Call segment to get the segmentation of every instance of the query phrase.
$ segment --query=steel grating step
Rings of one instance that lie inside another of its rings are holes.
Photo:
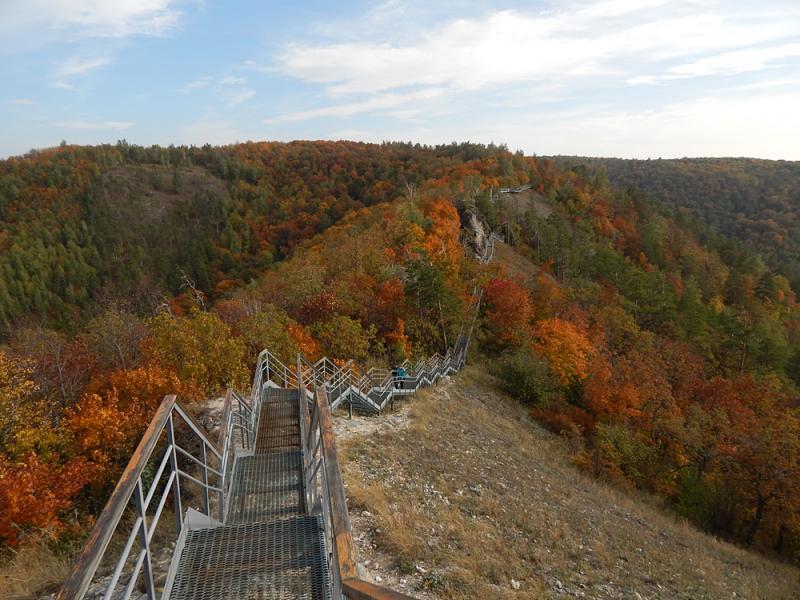
[[[330,576],[327,568],[322,522],[320,517],[304,516],[270,523],[232,525],[189,531],[179,562],[169,598],[173,600],[267,600],[326,600],[331,598]]]
[[[256,454],[275,452],[283,452],[300,447],[299,390],[270,389],[261,410],[256,438],[255,450]]]
[[[227,523],[233,524],[262,522],[301,515],[304,511],[304,496],[302,474],[303,458],[300,450],[287,452],[263,454],[238,458],[236,462],[231,489]]]

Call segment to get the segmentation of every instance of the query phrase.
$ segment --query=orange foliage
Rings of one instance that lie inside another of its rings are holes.
[[[321,352],[320,345],[305,328],[297,324],[292,323],[288,325],[288,332],[290,337],[297,346],[299,351],[308,358],[312,360],[319,359]]]
[[[531,298],[535,314],[545,317],[557,314],[564,305],[566,301],[566,297],[564,290],[550,274],[543,270],[539,270],[536,276],[534,284],[534,292]]]
[[[555,433],[579,433],[582,435],[588,435],[594,428],[594,417],[586,411],[576,406],[569,405],[559,409],[533,408],[530,413],[532,417],[542,422],[544,426]]]
[[[114,463],[126,458],[130,455],[147,423],[146,410],[140,405],[130,405],[123,409],[119,404],[119,398],[115,388],[106,392],[105,397],[95,394],[86,394],[76,404],[65,412],[65,427],[73,436],[76,450],[94,464],[95,468],[93,480],[97,483],[103,480]]]
[[[21,540],[21,536],[34,530],[37,536],[42,533],[57,534],[64,530],[65,526],[62,515],[73,506],[72,498],[88,481],[90,472],[83,459],[73,459],[61,467],[41,462],[35,453],[31,453],[21,462],[12,462],[0,455],[0,541],[11,546],[17,545]]]
[[[386,334],[387,341],[394,346],[401,348],[405,358],[410,357],[412,348],[409,338],[405,333],[405,324],[402,319],[398,319],[394,330]]]
[[[536,352],[548,359],[551,369],[559,378],[565,384],[583,380],[588,376],[590,362],[594,352],[593,346],[585,334],[571,322],[556,318],[552,318],[538,322],[535,328],[534,333],[536,340],[533,346]]]
[[[202,398],[202,390],[191,383],[180,380],[177,374],[168,369],[156,364],[150,364],[139,368],[127,370],[118,370],[111,373],[108,378],[108,382],[117,392],[120,408],[126,410],[133,406],[141,406],[148,415],[155,411],[165,395],[174,394],[184,400],[198,400]]]
[[[460,220],[454,205],[444,197],[426,201],[422,208],[425,215],[432,221],[427,230],[423,242],[423,247],[427,252],[429,256],[444,266],[448,272],[453,273],[457,272],[458,263],[463,252],[459,239],[460,225]]]
[[[213,312],[219,316],[221,320],[231,327],[235,327],[240,322],[250,316],[250,312],[244,302],[238,298],[232,299],[223,299],[218,301],[214,306]]]
[[[485,297],[487,305],[487,318],[494,337],[494,341],[500,346],[520,346],[529,340],[531,335],[531,321],[533,317],[533,309],[530,296],[524,288],[509,279],[502,279],[494,278],[485,286]]]
[[[405,304],[405,292],[404,285],[401,279],[397,278],[391,278],[380,283],[378,287],[376,296],[374,321],[380,324],[383,331],[395,325],[397,321],[404,312]]]
[[[300,308],[299,313],[299,319],[304,323],[309,324],[319,320],[325,320],[338,311],[339,303],[337,296],[329,290],[325,289],[305,301]]]

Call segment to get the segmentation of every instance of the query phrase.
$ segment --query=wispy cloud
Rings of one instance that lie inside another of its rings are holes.
[[[72,121],[58,122],[54,124],[55,126],[67,129],[84,130],[113,130],[117,131],[130,129],[136,124],[132,122],[110,121],[95,122],[91,121],[75,120],[77,121]]]
[[[394,93],[378,95],[367,100],[341,104],[315,109],[291,112],[265,120],[265,123],[277,123],[301,121],[319,118],[332,117],[342,118],[365,113],[384,112],[390,109],[402,108],[403,116],[411,116],[423,109],[419,104],[442,97],[444,93],[442,89],[433,88],[405,94],[398,94]]]
[[[539,140],[539,152],[601,156],[611,154],[626,157],[747,156],[779,159],[800,159],[795,141],[800,137],[800,121],[795,117],[800,102],[800,90],[781,91],[761,90],[753,93],[726,96],[708,95],[644,111],[621,108],[608,108],[566,118],[557,114],[542,114],[538,120],[518,123],[513,127],[507,123],[484,123],[488,127],[474,136],[498,135],[513,147],[517,144],[530,145],[526,138]]]
[[[227,107],[234,107],[240,105],[254,97],[256,92],[248,87],[246,77],[231,75],[226,75],[221,77],[204,76],[189,83],[184,86],[184,91],[192,91],[210,89],[223,98]]]
[[[207,143],[214,144],[228,144],[250,140],[258,139],[263,136],[242,129],[235,123],[228,120],[203,119],[191,123],[181,128],[179,133],[181,142],[200,146]]]
[[[34,104],[33,100],[26,98],[15,98],[17,99],[12,99],[7,102],[7,104],[18,106],[23,106],[30,105]]]
[[[105,38],[119,38],[134,35],[160,36],[175,28],[181,13],[175,7],[177,0],[5,0],[0,3],[0,50],[16,51],[57,41],[71,41],[88,37]]]
[[[107,56],[87,58],[73,57],[59,64],[54,74],[53,86],[67,89],[73,89],[73,79],[84,77],[111,64],[112,59]]]
[[[306,82],[316,93],[307,94],[306,106],[264,120],[269,124],[287,124],[316,119],[315,126],[324,127],[322,119],[348,119],[362,114],[385,117],[371,139],[387,139],[394,128],[404,140],[414,131],[429,143],[460,139],[498,140],[536,152],[618,152],[629,146],[640,156],[664,139],[664,155],[674,155],[683,139],[685,147],[718,154],[727,142],[731,148],[743,148],[731,123],[738,123],[748,101],[790,119],[789,101],[800,89],[790,82],[776,87],[765,81],[774,69],[773,79],[787,80],[786,66],[796,64],[800,53],[800,5],[787,0],[773,0],[763,7],[736,0],[577,0],[551,4],[549,10],[494,10],[468,17],[441,18],[426,25],[400,3],[390,1],[366,14],[338,38],[334,28],[323,28],[323,33],[335,41],[299,40],[284,47],[271,66],[252,68]],[[760,80],[736,80],[737,85],[750,84],[752,91],[780,88],[780,100],[764,95],[741,100],[749,92],[743,88],[729,97],[711,87],[697,87],[716,76],[764,73]],[[631,89],[630,84],[670,85],[671,97],[663,90]],[[760,119],[762,130],[781,134],[774,118]],[[371,137],[364,121],[350,124],[363,140]],[[398,33],[381,25],[384,15],[391,15]],[[718,134],[722,144],[702,143],[703,135]],[[550,141],[550,146],[531,148],[532,140]],[[446,123],[439,118],[438,107],[447,109]],[[637,94],[635,101],[619,97],[629,92]],[[563,105],[569,114],[553,111],[554,105]],[[718,111],[704,122],[704,111]],[[415,21],[414,29],[402,23],[403,19]],[[351,131],[331,126],[332,132]]]
[[[635,76],[626,81],[635,85],[641,84],[658,85],[671,80],[720,75],[733,75],[764,70],[779,64],[787,59],[800,57],[800,43],[789,43],[776,46],[749,48],[705,56],[694,61],[675,65],[668,68],[662,74]]]
[[[414,42],[401,44],[388,41],[365,41],[322,45],[296,44],[289,47],[278,59],[285,75],[325,85],[330,94],[372,93],[412,86],[445,86],[454,90],[477,90],[484,87],[534,81],[591,77],[658,60],[679,59],[703,53],[723,51],[758,44],[798,33],[790,20],[766,19],[755,10],[733,17],[720,16],[712,10],[698,13],[697,3],[678,0],[662,7],[656,20],[646,8],[666,3],[656,0],[585,3],[582,8],[542,14],[532,14],[508,10],[491,13],[484,18],[458,19],[420,33]]]

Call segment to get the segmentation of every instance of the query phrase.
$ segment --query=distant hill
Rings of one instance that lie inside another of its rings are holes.
[[[558,157],[557,162],[564,166],[587,165],[593,172],[603,166],[612,184],[625,188],[636,188],[646,196],[675,209],[682,209],[716,231],[746,244],[749,249],[761,255],[768,264],[788,277],[795,291],[800,290],[800,162],[763,160],[746,158],[691,158],[663,160],[629,160],[608,158]]]

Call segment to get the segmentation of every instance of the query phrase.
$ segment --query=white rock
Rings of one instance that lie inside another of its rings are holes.
[[[515,590],[519,590],[521,585],[520,582],[512,578],[511,581],[511,587]]]

